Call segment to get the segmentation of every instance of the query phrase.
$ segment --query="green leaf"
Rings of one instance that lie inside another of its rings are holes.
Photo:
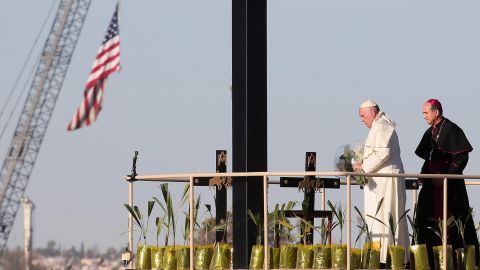
[[[357,207],[358,206],[354,206],[354,208],[356,211],[359,217],[361,218],[362,222],[363,225],[361,226],[356,225],[361,229],[358,236],[356,241],[354,242],[356,243],[360,237],[364,234],[365,234],[369,241],[372,242],[372,241],[368,225],[363,215]]]
[[[295,208],[296,203],[293,201],[289,201],[286,206],[285,209],[285,210],[289,210],[293,209],[294,206]]]
[[[386,224],[381,220],[375,217],[368,214],[367,213],[367,217],[369,217],[379,222],[384,225],[384,226],[388,228],[388,225]]]
[[[393,216],[390,212],[388,215],[388,221],[389,225],[388,227],[392,233],[393,231],[394,233],[395,228],[395,224],[393,218]]]
[[[279,204],[276,204],[273,212],[273,218],[275,222],[278,218],[279,216]]]
[[[148,205],[147,218],[150,217],[151,214],[155,203],[155,201],[148,201]]]
[[[315,227],[310,223],[311,222],[302,218],[300,218],[301,223],[303,223],[306,228],[310,230],[313,230],[317,228]]]
[[[131,205],[125,204],[124,205],[128,211],[134,219],[137,224],[139,228],[142,228],[142,226],[138,217],[137,218],[137,214],[134,211],[130,206]]]
[[[164,222],[164,216],[161,220],[160,217],[156,217],[156,225],[157,229],[156,232],[157,236],[160,235],[161,229],[163,228]]]
[[[194,217],[193,223],[194,221],[194,227],[196,224],[199,228],[201,226],[198,223],[198,214],[200,206],[201,200],[201,193],[197,198],[196,203],[195,201],[194,212],[193,219]]]
[[[186,184],[184,187],[184,188],[181,199],[180,205],[183,206],[187,199],[188,199],[188,195],[189,189],[190,188],[189,184]]]
[[[411,236],[413,240],[413,244],[415,245],[418,244],[417,234],[417,230],[415,226],[414,222],[410,216],[408,215],[407,214],[407,218],[409,222],[412,229],[412,234],[409,235]]]
[[[166,212],[167,214],[167,211],[163,204],[162,203],[158,198],[154,196],[153,198],[159,205],[165,214]]]
[[[280,220],[279,223],[280,224],[290,230],[294,230],[292,229],[296,228],[289,223],[284,220]]]
[[[407,216],[407,220],[408,220],[411,227],[414,228],[414,222],[410,216],[408,214]]]
[[[378,201],[377,208],[375,214],[376,217],[378,213],[381,208],[382,205],[384,200],[384,198],[383,196],[379,202]]]
[[[355,241],[355,246],[356,244],[361,237],[363,233],[359,233],[356,238]],[[357,226],[360,230],[360,232],[363,232],[364,231],[364,227],[357,225]]]
[[[136,216],[137,216],[139,220],[142,220],[142,215],[138,207],[139,206],[134,206],[133,209],[136,214]]]
[[[256,217],[250,209],[248,209],[247,212],[250,218],[254,223],[257,227],[258,227],[257,216]]]
[[[398,227],[398,225],[403,218],[405,218],[405,217],[408,213],[410,210],[411,209],[407,209],[398,220],[396,224],[397,224]]]

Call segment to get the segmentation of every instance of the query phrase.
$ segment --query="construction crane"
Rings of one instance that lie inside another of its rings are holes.
[[[0,257],[3,253],[12,227],[31,174],[57,100],[89,8],[92,0],[61,0],[50,32],[45,43],[34,77],[10,144],[0,173]]]

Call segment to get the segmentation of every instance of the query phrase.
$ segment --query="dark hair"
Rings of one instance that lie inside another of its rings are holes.
[[[380,112],[380,109],[378,105],[376,105],[372,107],[372,110],[376,113]]]
[[[443,113],[442,107],[437,107],[439,106],[432,105],[432,111],[437,110],[438,111],[441,116]]]

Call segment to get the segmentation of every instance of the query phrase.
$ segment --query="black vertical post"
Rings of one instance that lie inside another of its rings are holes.
[[[232,0],[232,132],[233,172],[242,172],[267,171],[267,29],[266,25],[267,7],[267,0]],[[263,213],[263,186],[261,177],[252,177],[247,179],[240,179],[236,178],[233,182],[232,202],[233,212],[233,240],[234,256],[233,267],[247,269],[251,248],[255,242],[255,226],[248,218],[247,212],[248,208],[255,213]]]
[[[308,203],[307,214],[308,215],[304,218],[310,222],[310,224],[314,225],[314,218],[313,214],[315,210],[315,190],[316,189],[312,188],[307,191],[305,191],[304,197],[304,201]],[[305,163],[305,171],[316,171],[316,152],[306,152]],[[308,237],[308,242],[309,244],[313,244],[313,230],[312,232]],[[315,181],[315,176],[308,176],[308,178],[311,182]]]
[[[227,212],[227,197],[226,188],[222,188],[220,191],[217,187],[216,192],[215,202],[216,216],[216,224],[222,224],[226,222]],[[216,150],[216,172],[221,173],[226,172],[227,156],[227,150]],[[216,230],[216,242],[219,243],[227,239],[223,239],[224,233],[220,230]]]

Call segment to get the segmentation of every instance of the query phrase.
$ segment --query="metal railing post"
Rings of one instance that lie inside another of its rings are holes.
[[[128,243],[130,251],[134,254],[135,253],[133,248],[133,218],[131,213],[129,213],[128,220]],[[128,201],[129,205],[133,210],[133,182],[129,180],[128,185]],[[138,258],[132,258],[134,259],[129,262],[128,267],[133,270],[134,261]]]
[[[195,207],[194,190],[193,177],[192,174],[189,178],[189,219],[190,217],[189,224],[189,231],[190,251],[190,258],[189,256],[190,264],[190,269],[194,270],[194,256],[195,252],[194,247],[194,207]]]
[[[347,175],[346,181],[347,187],[347,214],[347,221],[346,219],[347,225],[347,269],[352,269],[350,268],[351,262],[351,208],[350,210],[351,202],[351,184],[350,186],[351,176]]]
[[[270,268],[268,266],[269,262],[269,257],[268,236],[268,179],[265,173],[263,176],[263,187],[264,207],[264,258],[264,269],[267,270]]]
[[[443,185],[443,233],[442,237],[443,247],[443,264],[446,268],[447,266],[447,209],[447,197],[447,192],[448,183],[447,178],[444,178]]]

